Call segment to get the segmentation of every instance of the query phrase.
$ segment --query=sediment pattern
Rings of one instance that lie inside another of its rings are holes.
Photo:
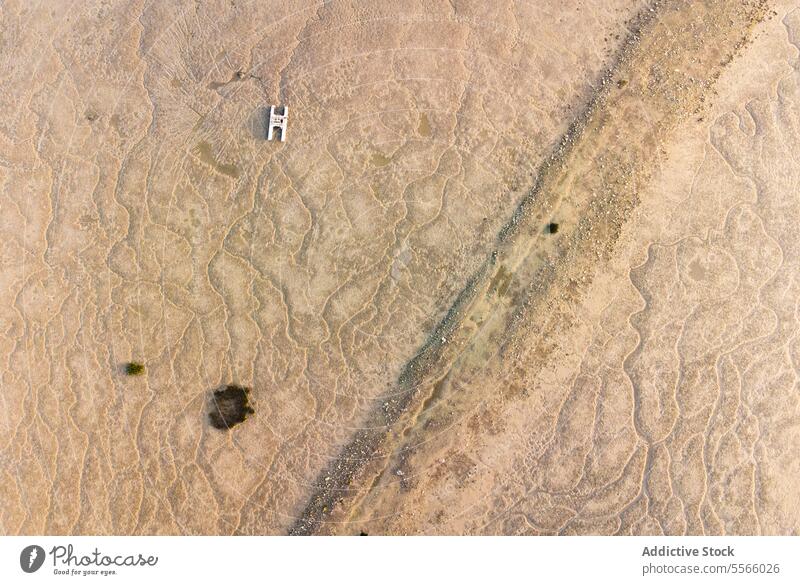
[[[408,437],[385,475],[359,503],[343,530],[385,532],[544,534],[798,534],[796,497],[788,483],[797,480],[797,377],[791,340],[798,326],[791,289],[795,240],[787,229],[796,211],[796,168],[792,155],[797,125],[797,11],[790,6],[783,17],[766,23],[749,50],[721,79],[713,108],[681,121],[652,182],[640,192],[641,204],[618,240],[617,251],[577,302],[547,304],[547,316],[529,314],[502,356],[460,384],[439,408],[431,409],[420,428]],[[761,81],[742,85],[742,72],[758,64],[765,69]],[[485,390],[474,400],[465,399],[475,387]]]

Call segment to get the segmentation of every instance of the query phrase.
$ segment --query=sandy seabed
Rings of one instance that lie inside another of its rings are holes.
[[[0,514],[1,534],[797,534],[800,530],[800,405],[797,302],[800,297],[800,4],[777,1],[382,1],[68,2],[0,3]],[[241,385],[254,412],[230,430],[214,428],[214,391]],[[287,141],[265,141],[265,114],[271,104],[289,106]],[[128,362],[144,364],[141,375],[125,375]]]

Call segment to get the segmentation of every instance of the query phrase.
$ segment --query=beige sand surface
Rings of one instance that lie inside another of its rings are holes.
[[[797,533],[800,425],[795,348],[798,226],[796,143],[800,140],[800,10],[788,2],[575,1],[83,2],[1,3],[0,170],[0,533],[152,534],[391,533]],[[250,387],[254,415],[228,432],[210,427],[208,416],[212,391],[230,382]],[[264,112],[272,103],[290,106],[287,142],[264,141]],[[124,376],[122,363],[143,362],[143,377]],[[559,234],[543,233],[549,221],[559,221]]]
[[[598,270],[578,302],[548,304],[554,315],[532,315],[503,356],[457,385],[450,398],[424,415],[424,428],[400,448],[388,469],[396,475],[378,482],[350,516],[357,524],[344,528],[381,533],[612,534],[799,534],[800,519],[797,483],[800,478],[800,405],[797,382],[797,232],[798,215],[796,149],[800,128],[800,10],[786,4],[756,30],[755,39],[719,79],[710,109],[679,124],[652,181],[642,188],[641,204],[625,227],[613,255]],[[472,388],[482,388],[472,401],[462,397]]]

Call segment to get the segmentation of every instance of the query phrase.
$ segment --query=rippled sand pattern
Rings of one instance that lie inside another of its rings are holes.
[[[795,355],[800,167],[795,159],[800,135],[800,12],[788,3],[745,2],[730,15],[750,42],[709,30],[702,14],[677,1],[516,2],[415,1],[237,2],[6,2],[1,4],[0,129],[0,534],[32,534],[515,533],[797,533],[800,528],[800,406]],[[641,67],[637,55],[668,37],[655,25],[635,28],[652,16],[687,26],[715,60],[672,73],[669,51]],[[207,417],[214,391],[229,384],[244,386],[254,413],[231,430],[215,429]],[[264,113],[278,103],[290,106],[288,141],[265,142]],[[532,208],[515,219],[542,176],[553,176]],[[555,285],[540,295],[532,283],[548,273]],[[125,376],[127,362],[144,363],[142,376]],[[727,16],[725,5],[709,1],[709,14]],[[561,222],[556,236],[543,231],[550,220]],[[568,136],[577,146],[558,157]],[[626,122],[647,132],[627,134]],[[636,166],[642,152],[653,164]]]
[[[800,127],[800,11],[790,5],[757,30],[753,43],[721,78],[711,111],[684,121],[652,183],[643,190],[641,206],[621,237],[617,252],[578,303],[552,306],[558,315],[545,321],[547,329],[525,330],[509,353],[470,382],[495,391],[468,405],[454,396],[427,424],[445,429],[408,442],[400,474],[369,496],[354,516],[358,526],[381,532],[545,534],[797,534],[800,530],[798,497],[800,430],[797,361],[797,272],[798,170],[796,156]]]

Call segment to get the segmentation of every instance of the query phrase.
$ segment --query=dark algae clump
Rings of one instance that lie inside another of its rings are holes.
[[[144,373],[144,365],[140,363],[136,362],[129,362],[123,365],[123,369],[124,373],[129,376],[136,376],[140,375]]]
[[[236,385],[228,385],[213,392],[209,416],[210,423],[215,428],[222,430],[229,429],[238,424],[246,420],[247,416],[255,412],[249,402],[249,397],[250,389]]]

